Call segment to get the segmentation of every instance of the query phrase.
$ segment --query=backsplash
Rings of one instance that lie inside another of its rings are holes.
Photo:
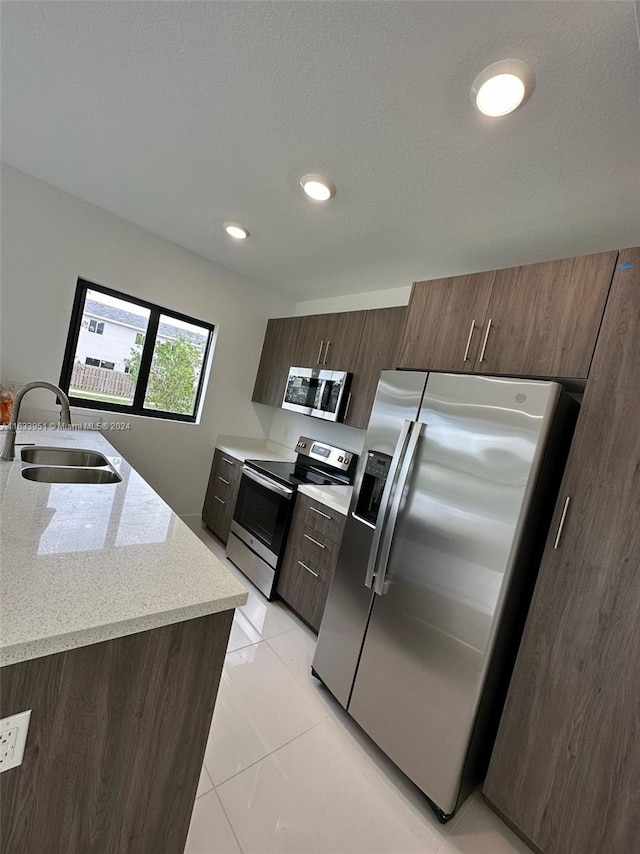
[[[365,431],[337,423],[280,409],[275,409],[268,440],[293,449],[300,435],[305,435],[341,447],[354,453],[361,454],[365,436]]]

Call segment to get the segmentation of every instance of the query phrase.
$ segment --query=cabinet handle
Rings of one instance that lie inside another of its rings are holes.
[[[233,466],[235,465],[235,461],[229,459],[225,457],[223,457],[222,460],[226,463]]]
[[[217,496],[214,496],[214,499],[218,501],[220,503],[224,505],[226,505],[227,501],[225,500],[223,500]]]
[[[343,421],[346,421],[349,412],[352,396],[352,395],[351,391],[348,395],[347,402],[343,418]]]
[[[327,548],[326,547],[325,545],[319,542],[307,534],[306,533],[302,536],[308,540],[315,544],[317,546],[323,549]]]
[[[319,577],[318,573],[317,573],[312,570],[305,564],[301,561],[298,561],[298,564],[304,569],[315,577],[317,578]]]
[[[485,334],[479,359],[479,362],[483,362],[484,358],[487,344],[489,335],[492,325],[492,319],[490,318],[488,322],[487,329]]]
[[[330,340],[327,340],[326,344],[325,349],[324,357],[322,363],[323,365],[326,364],[330,344]]]
[[[218,479],[222,481],[224,484],[229,485],[230,485],[230,481],[222,477],[223,476],[218,476]]]
[[[471,325],[469,332],[465,350],[463,358],[463,361],[468,361],[469,353],[473,335],[474,330],[476,326],[475,319],[473,319]]]
[[[316,362],[318,364],[320,364],[321,360],[322,351],[324,344],[324,340],[321,340]]]
[[[319,510],[314,507],[309,507],[309,511],[310,510],[327,519],[332,521],[333,517]]]
[[[570,500],[570,496],[567,496],[564,505],[559,524],[553,547],[553,549],[558,549],[567,513]]]

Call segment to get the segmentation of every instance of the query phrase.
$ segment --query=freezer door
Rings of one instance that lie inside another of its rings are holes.
[[[427,377],[426,373],[385,371],[381,375],[367,433],[354,484],[354,492],[335,571],[320,629],[312,668],[342,705],[346,708],[351,691],[372,601],[372,589],[365,585],[370,554],[374,541],[380,542],[380,529],[355,515],[369,452],[376,451],[393,458],[404,436],[408,436],[408,427],[418,416]]]
[[[416,445],[391,542],[385,579],[379,583],[348,711],[400,768],[446,813],[454,812],[478,706],[530,498],[560,390],[554,383],[431,373],[427,382]]]

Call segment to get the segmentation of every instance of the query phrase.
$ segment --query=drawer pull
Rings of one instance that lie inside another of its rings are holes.
[[[223,500],[217,496],[214,496],[214,499],[220,503],[224,505],[226,505],[227,501]]]
[[[556,551],[559,547],[561,537],[570,501],[570,496],[567,496],[564,505],[556,536],[553,547]]]
[[[309,509],[319,515],[327,519],[332,521],[333,517],[311,506]]]
[[[235,466],[235,461],[232,460],[225,457],[223,457],[222,460],[226,463],[233,466],[234,464]]]
[[[352,396],[352,395],[351,391],[348,395],[347,402],[343,418],[343,422],[347,420],[351,402]]]
[[[319,349],[317,357],[316,364],[320,364],[321,363],[321,359],[322,351],[324,344],[324,340],[321,340]]]
[[[230,481],[220,476],[219,475],[218,479],[227,485],[230,485]]]
[[[468,361],[470,348],[474,330],[475,328],[475,319],[473,319],[471,324],[464,354],[463,361]]]
[[[305,533],[303,536],[308,540],[315,544],[317,546],[323,549],[327,548],[326,547],[325,545],[319,542],[312,537]]]
[[[487,344],[492,325],[492,320],[490,317],[488,323],[484,338],[480,355],[479,362],[483,362],[484,360]]]
[[[301,561],[298,561],[298,564],[304,569],[315,577],[317,578],[319,577],[318,573],[317,573],[312,570],[305,564]]]
[[[325,351],[324,356],[322,362],[323,365],[326,365],[330,343],[329,339],[326,343]]]

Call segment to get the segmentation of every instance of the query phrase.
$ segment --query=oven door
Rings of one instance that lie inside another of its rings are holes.
[[[283,549],[291,513],[294,490],[271,480],[250,468],[244,467],[234,511],[233,521],[231,531],[273,568],[275,569],[280,555]]]

